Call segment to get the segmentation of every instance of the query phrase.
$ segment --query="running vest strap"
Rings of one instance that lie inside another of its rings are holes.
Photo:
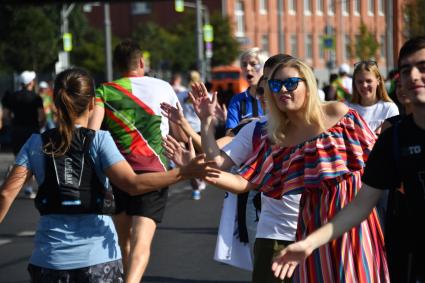
[[[90,155],[89,150],[95,135],[95,131],[85,128],[78,128],[74,130],[71,145],[68,151],[62,156],[55,157],[51,154],[45,154],[45,177],[44,181],[40,186],[35,201],[35,205],[41,215],[52,214],[114,214],[115,206],[114,196],[111,188],[105,188],[96,175],[94,164]],[[60,136],[56,128],[42,133],[42,138],[44,146],[52,141],[57,141]]]

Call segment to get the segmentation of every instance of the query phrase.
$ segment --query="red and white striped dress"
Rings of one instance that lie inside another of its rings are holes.
[[[266,196],[280,199],[282,195],[302,191],[296,239],[301,240],[329,221],[354,198],[361,185],[361,177],[365,163],[377,137],[368,127],[365,121],[354,110],[350,110],[336,125],[314,138],[298,145],[284,148],[271,144],[267,138],[261,139],[261,144],[240,170],[240,174],[250,182],[259,185]],[[374,209],[370,216],[358,226],[352,229],[341,237],[319,248],[301,264],[295,277],[295,282],[321,282],[325,283],[340,282],[390,282],[384,248],[384,239],[376,211]]]

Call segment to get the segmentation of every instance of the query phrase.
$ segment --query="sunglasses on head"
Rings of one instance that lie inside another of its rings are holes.
[[[292,77],[284,80],[274,79],[272,79],[268,80],[268,84],[271,91],[275,93],[277,93],[281,90],[283,86],[285,87],[286,91],[291,91],[295,90],[298,86],[298,83],[301,81],[305,81],[305,79],[297,77]]]
[[[368,66],[369,66],[373,65],[378,66],[376,61],[372,60],[364,60],[354,63],[354,67],[356,68],[358,66],[362,64],[364,64]]]

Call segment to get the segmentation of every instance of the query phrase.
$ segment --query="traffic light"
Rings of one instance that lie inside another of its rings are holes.
[[[183,12],[184,10],[184,0],[175,0],[175,11],[178,12]]]

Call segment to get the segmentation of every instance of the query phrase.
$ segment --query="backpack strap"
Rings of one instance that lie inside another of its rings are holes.
[[[252,105],[253,109],[253,117],[257,117],[259,116],[258,111],[258,100],[252,96],[250,95]]]
[[[244,117],[246,114],[246,100],[244,99],[242,99],[240,103],[240,117]]]

